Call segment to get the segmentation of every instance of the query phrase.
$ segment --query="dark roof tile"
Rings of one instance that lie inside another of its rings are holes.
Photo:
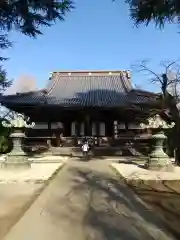
[[[14,94],[12,95],[8,95],[0,96],[0,101],[1,103],[10,104],[22,104],[35,105],[41,103],[45,103],[47,99],[46,100],[46,95],[43,90],[41,91],[40,89],[40,91],[21,93]]]
[[[124,104],[127,100],[127,94],[132,88],[131,82],[127,78],[125,82],[123,77],[119,75],[111,76],[104,75],[100,76],[61,76],[60,74],[56,73],[50,81],[47,88],[49,91],[47,95],[51,101],[57,104],[70,105],[93,106],[112,106]]]
[[[101,73],[101,74],[90,75],[86,74],[75,74],[70,75],[59,72],[55,72],[52,76],[47,85],[46,92],[44,90],[40,91],[19,94],[6,96],[1,96],[1,102],[6,106],[11,104],[32,105],[42,105],[46,104],[53,105],[58,105],[66,107],[71,107],[75,106],[80,107],[113,107],[124,106],[131,103],[143,103],[148,101],[152,98],[153,94],[149,95],[147,91],[145,91],[141,90],[139,95],[139,91],[134,90],[132,86],[131,80],[126,72],[115,73],[111,75],[106,73],[106,74]]]

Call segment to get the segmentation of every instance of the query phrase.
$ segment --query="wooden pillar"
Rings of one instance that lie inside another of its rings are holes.
[[[71,136],[76,136],[77,134],[77,122],[73,121],[72,123],[71,121]]]
[[[106,134],[106,127],[105,122],[102,122],[102,120],[99,124],[99,135],[101,136],[105,136]]]
[[[78,136],[79,138],[80,134],[80,125],[79,120],[76,124],[76,136]]]
[[[97,136],[97,121],[95,122],[94,120],[92,123],[91,130],[92,136]]]
[[[90,116],[87,114],[85,118],[85,122],[86,128],[87,136],[91,136],[91,127],[90,120]]]
[[[97,118],[96,125],[96,136],[99,137],[99,120]]]
[[[85,126],[84,122],[81,122],[80,125],[80,136],[84,136],[85,134]]]

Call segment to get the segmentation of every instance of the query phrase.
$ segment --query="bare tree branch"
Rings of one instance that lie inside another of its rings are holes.
[[[165,73],[167,74],[171,66],[172,66],[178,62],[178,60],[176,61],[169,61],[165,60],[167,61],[161,61],[160,65],[165,68]]]
[[[136,71],[140,72],[144,72],[148,74],[149,75],[151,75],[151,81],[152,83],[159,82],[162,84],[162,80],[160,76],[156,73],[153,71],[148,67],[147,66],[149,62],[149,60],[144,60],[142,61],[138,64],[132,65],[132,68],[136,69]]]
[[[137,72],[145,72],[150,78],[151,83],[159,83],[163,94],[167,91],[172,95],[173,95],[176,100],[178,101],[180,97],[180,65],[179,60],[173,61],[162,61],[160,64],[161,67],[163,67],[162,73],[160,74],[158,74],[155,72],[148,66],[150,61],[148,60],[144,60],[142,61],[141,61],[137,64],[133,65],[133,69],[134,67]]]

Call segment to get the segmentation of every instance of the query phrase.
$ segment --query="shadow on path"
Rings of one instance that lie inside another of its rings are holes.
[[[67,210],[62,214],[61,210],[61,218],[63,217],[64,221],[72,224],[80,221],[81,223],[84,234],[84,240],[117,240],[121,239],[134,240],[171,239],[180,239],[180,238],[176,231],[168,225],[161,219],[157,217],[155,213],[148,208],[120,178],[107,166],[98,167],[95,165],[92,167],[87,166],[88,163],[84,163],[84,167],[73,166],[69,166],[68,170],[72,183],[71,188],[64,196],[59,203]],[[79,221],[79,215],[83,215],[81,219]]]
[[[134,186],[133,189],[134,189],[136,194],[144,201],[151,206],[151,207],[160,217],[164,219],[164,220],[171,230],[176,238],[180,240],[180,227],[179,229],[180,223],[180,181],[176,180],[171,180],[173,181],[164,181],[160,182],[154,181],[144,182],[139,185]]]

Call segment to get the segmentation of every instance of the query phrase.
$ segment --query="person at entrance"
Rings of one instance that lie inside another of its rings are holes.
[[[89,146],[88,142],[84,142],[83,146],[82,144],[82,150],[84,158],[85,157],[87,156],[89,150]]]

